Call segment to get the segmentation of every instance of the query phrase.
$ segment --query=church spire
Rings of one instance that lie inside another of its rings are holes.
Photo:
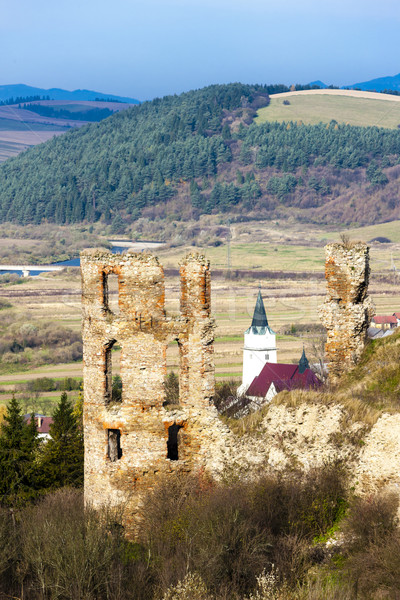
[[[306,356],[304,348],[304,344],[303,346],[303,350],[299,363],[298,368],[299,366],[299,373],[301,374],[305,372],[305,370],[310,368],[309,362]]]
[[[251,327],[261,327],[265,328],[269,327],[265,309],[260,289],[259,289],[256,303],[253,316]]]
[[[254,311],[251,325],[245,332],[245,334],[249,334],[262,335],[268,334],[275,335],[275,334],[269,325],[261,293],[260,285],[259,287],[258,295]]]

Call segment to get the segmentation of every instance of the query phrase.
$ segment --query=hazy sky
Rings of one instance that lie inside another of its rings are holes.
[[[82,88],[134,97],[142,100],[201,87],[208,84],[236,81],[266,83],[305,83],[318,79],[338,85],[344,85],[400,72],[399,32],[400,20],[400,0],[253,0],[87,0],[0,0],[0,84],[23,83],[44,88],[59,87],[70,89]]]

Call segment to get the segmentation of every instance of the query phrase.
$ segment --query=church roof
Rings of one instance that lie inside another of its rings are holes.
[[[309,362],[306,356],[305,351],[303,346],[303,350],[299,363],[299,373],[301,374],[305,372],[305,370],[310,368]]]
[[[272,383],[273,383],[277,392],[284,390],[290,390],[299,388],[304,389],[316,388],[320,386],[321,382],[311,370],[307,368],[303,373],[300,373],[298,365],[292,364],[284,364],[266,363],[259,375],[255,377],[253,381],[246,392],[246,396],[265,397]]]
[[[257,299],[253,315],[252,323],[250,327],[246,330],[246,334],[251,332],[254,334],[264,335],[268,330],[270,334],[275,334],[269,326],[264,305],[263,299],[261,294],[261,290],[259,290]]]

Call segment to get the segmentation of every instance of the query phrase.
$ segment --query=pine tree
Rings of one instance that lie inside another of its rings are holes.
[[[36,422],[32,414],[29,426],[24,419],[19,402],[13,397],[7,408],[0,430],[0,503],[4,505],[19,505],[34,497],[37,493],[37,467],[35,453],[38,441],[37,436]]]
[[[53,415],[53,422],[50,428],[50,439],[47,443],[43,453],[42,461],[45,486],[53,489],[66,486],[80,487],[83,483],[83,435],[76,418],[72,404],[68,399],[67,393],[63,392],[59,403]]]

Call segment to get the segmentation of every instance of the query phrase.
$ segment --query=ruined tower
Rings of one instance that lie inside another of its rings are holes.
[[[180,266],[181,285],[180,316],[167,319],[165,312],[164,272],[157,258],[151,255],[128,252],[118,256],[102,250],[86,250],[81,253],[84,368],[85,499],[95,506],[123,504],[125,508],[125,524],[129,530],[140,513],[140,503],[144,492],[152,487],[160,474],[172,474],[180,470],[190,472],[202,466],[206,461],[210,433],[217,418],[215,409],[210,405],[214,392],[213,335],[214,325],[210,315],[210,275],[208,262],[202,255],[188,255]],[[179,383],[179,406],[165,406],[166,349],[174,339],[178,342],[180,362]],[[112,386],[113,349],[116,345],[121,349],[120,368],[122,395],[114,398]],[[111,311],[108,289],[108,279],[111,275],[118,276],[118,311]]]
[[[326,354],[329,365],[329,375],[334,379],[355,366],[361,356],[367,337],[367,330],[374,311],[373,303],[368,295],[368,288],[370,268],[369,263],[369,248],[362,242],[355,243],[333,243],[325,246],[326,260],[325,270],[327,285],[327,295],[324,303],[320,308],[320,317],[327,331]]]

